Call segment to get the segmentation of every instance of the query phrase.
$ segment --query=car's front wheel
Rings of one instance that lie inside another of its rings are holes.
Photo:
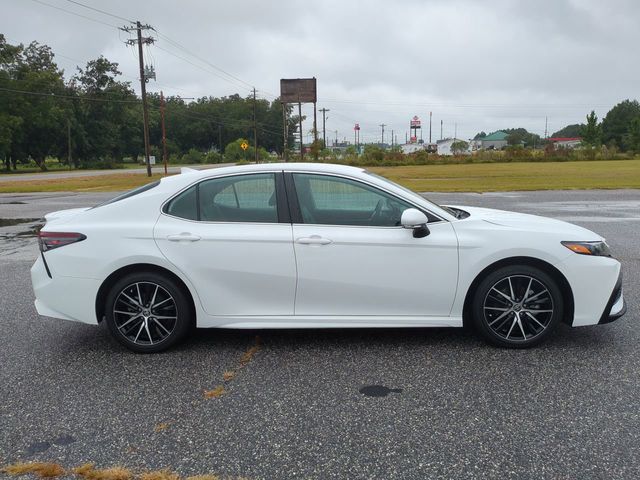
[[[477,330],[491,343],[495,345],[514,348],[524,348],[537,345],[550,335],[553,330],[562,319],[564,304],[561,291],[554,279],[544,271],[528,265],[514,265],[498,269],[486,276],[480,283],[475,292],[472,305],[473,320]]]
[[[191,306],[185,293],[173,280],[155,272],[140,272],[127,275],[117,281],[107,295],[105,309],[105,319],[112,336],[123,345],[136,352],[149,353],[165,350],[183,339],[189,331],[193,321],[193,316]]]

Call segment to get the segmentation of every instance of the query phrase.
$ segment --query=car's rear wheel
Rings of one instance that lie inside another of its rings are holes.
[[[183,339],[189,331],[193,321],[192,309],[186,293],[172,280],[155,272],[140,272],[127,275],[117,281],[107,295],[105,309],[105,319],[112,336],[123,345],[136,352],[150,353],[165,350]]]
[[[555,280],[543,270],[527,265],[514,265],[501,268],[487,275],[479,284],[474,295],[472,307],[474,324],[479,332],[492,344],[505,347],[524,348],[537,345],[550,335],[562,318],[564,305],[562,293]]]

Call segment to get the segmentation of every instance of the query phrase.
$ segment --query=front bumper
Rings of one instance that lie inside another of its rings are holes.
[[[622,273],[621,271],[615,286],[599,321],[598,324],[604,324],[613,322],[624,315],[627,309],[623,294],[622,281]]]

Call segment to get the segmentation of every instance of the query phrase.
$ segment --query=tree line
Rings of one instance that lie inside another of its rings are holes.
[[[55,61],[51,47],[37,43],[12,45],[0,33],[0,158],[7,169],[16,168],[18,163],[27,163],[32,160],[45,171],[47,157],[55,157],[77,168],[107,167],[128,159],[138,162],[144,155],[142,116],[142,104],[129,82],[120,80],[118,64],[102,57],[90,61],[67,80]],[[242,155],[253,155],[253,151],[240,152],[238,139],[248,138],[253,149],[253,116],[255,107],[257,138],[260,155],[265,156],[270,152],[281,154],[284,148],[282,106],[278,99],[271,101],[246,97],[236,94],[221,98],[204,97],[188,102],[178,96],[165,98],[165,122],[167,134],[167,150],[172,160],[191,163],[204,160],[212,162],[221,161],[221,153],[226,150],[233,161]],[[151,154],[162,159],[161,136],[161,100],[159,94],[148,94]],[[298,120],[288,109],[289,133],[287,149],[293,145],[293,133]]]
[[[601,121],[593,110],[586,116],[586,123],[568,125],[560,130],[552,134],[550,138],[559,137],[581,137],[584,145],[590,147],[598,147],[605,146],[612,151],[631,152],[640,152],[640,103],[636,100],[627,99],[612,107]],[[521,145],[525,147],[543,146],[545,142],[539,135],[529,132],[523,128],[501,129],[508,135],[506,139],[510,146]],[[474,140],[482,139],[488,135],[484,131],[475,135]]]

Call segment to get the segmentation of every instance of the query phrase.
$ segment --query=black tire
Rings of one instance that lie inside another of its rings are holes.
[[[474,294],[472,305],[473,324],[478,332],[491,344],[502,347],[515,348],[527,348],[540,344],[550,335],[563,318],[564,304],[562,293],[555,280],[543,270],[527,265],[513,265],[500,268],[488,274],[479,284]]]
[[[106,298],[105,307],[105,319],[110,332],[114,339],[132,351],[142,353],[153,353],[163,351],[184,339],[194,326],[194,315],[188,295],[174,280],[155,272],[136,272],[124,276],[114,284]],[[155,306],[150,305],[152,300]]]

